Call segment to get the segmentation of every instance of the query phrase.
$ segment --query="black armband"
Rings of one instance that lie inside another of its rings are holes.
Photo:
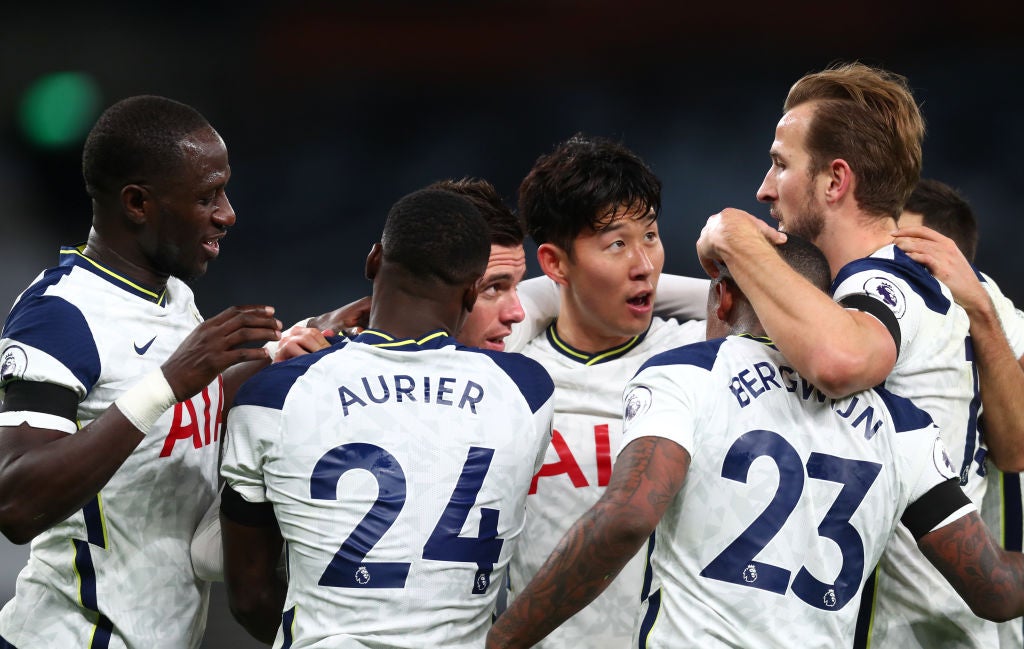
[[[57,416],[75,422],[77,418],[77,412],[79,401],[75,392],[69,388],[55,384],[35,381],[19,381],[10,382],[6,387],[6,392],[0,412],[13,412],[24,411],[41,413]]]
[[[901,342],[901,334],[898,320],[893,312],[879,300],[864,294],[850,294],[837,301],[841,306],[865,312],[878,318],[889,332],[895,343],[898,358]]]
[[[222,491],[220,511],[227,518],[236,523],[251,527],[273,527],[278,525],[272,503],[268,502],[260,503],[252,503],[247,501],[226,483]]]
[[[901,522],[911,533],[916,541],[933,530],[936,525],[958,510],[972,503],[960,487],[959,478],[952,478],[937,485],[916,501],[908,506],[901,518]]]

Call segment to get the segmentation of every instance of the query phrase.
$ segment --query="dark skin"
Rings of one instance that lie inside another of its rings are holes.
[[[162,291],[169,276],[199,277],[219,250],[219,240],[236,218],[224,191],[230,172],[223,142],[211,127],[195,132],[180,142],[186,159],[176,176],[143,184],[126,184],[114,196],[98,196],[93,199],[93,227],[84,254],[142,285]],[[0,427],[0,531],[14,543],[25,543],[79,510],[101,490],[145,436],[113,405],[74,435],[27,425]],[[231,307],[199,325],[160,367],[179,402],[195,395],[223,373],[226,404],[243,380],[270,362],[264,349],[239,346],[279,339],[281,326],[269,306],[252,305]],[[74,422],[75,411],[59,414]]]
[[[366,277],[374,282],[368,322],[369,328],[387,332],[395,337],[416,339],[434,330],[458,331],[477,298],[477,277],[459,286],[449,286],[418,276],[384,259],[380,243],[373,246],[366,263]],[[270,645],[276,637],[285,600],[287,582],[277,569],[283,545],[280,529],[276,524],[260,527],[239,524],[221,514],[220,519],[224,552],[224,566],[229,605],[236,620],[255,638]]]
[[[684,484],[692,460],[688,452],[674,442],[660,437],[641,437],[628,444],[617,459],[607,490],[597,503],[570,528],[540,570],[488,632],[487,649],[531,647],[600,595],[648,538]],[[1003,551],[975,511],[952,523],[927,534],[917,541],[920,549],[980,617],[1000,621],[1024,615],[1024,554]],[[725,281],[712,283],[708,306],[708,337],[751,330],[756,336],[765,333],[758,323],[746,328],[754,314],[748,302],[733,282]]]

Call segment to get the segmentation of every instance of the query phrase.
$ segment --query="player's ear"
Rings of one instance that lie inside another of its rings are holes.
[[[466,287],[466,288],[463,294],[462,303],[464,311],[468,313],[472,311],[478,296],[480,284],[476,281]]]
[[[542,272],[558,284],[561,285],[567,285],[567,272],[568,256],[566,252],[560,247],[550,243],[545,243],[538,246],[537,256],[538,262]]]
[[[122,212],[128,217],[131,222],[137,225],[143,225],[147,220],[146,209],[147,203],[154,200],[150,191],[146,186],[137,184],[129,184],[122,188],[119,196],[122,208]]]
[[[383,249],[380,242],[373,244],[370,252],[367,257],[364,272],[367,279],[372,281],[376,276],[380,268],[382,261]]]
[[[848,163],[844,160],[840,158],[832,161],[828,169],[827,185],[825,189],[825,198],[827,203],[831,204],[835,204],[847,196],[853,196],[852,192],[854,180],[854,174]]]
[[[715,312],[716,317],[721,321],[726,323],[730,323],[730,318],[735,305],[735,295],[733,291],[737,289],[731,281],[726,278],[722,278],[714,283],[714,290],[716,291],[717,305]]]

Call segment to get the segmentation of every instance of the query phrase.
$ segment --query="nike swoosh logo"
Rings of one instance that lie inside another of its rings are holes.
[[[151,340],[141,347],[136,344],[133,345],[135,350],[138,355],[144,355],[149,349],[155,340],[156,336],[154,336]]]

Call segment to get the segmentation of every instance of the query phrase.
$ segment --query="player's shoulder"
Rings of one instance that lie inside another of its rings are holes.
[[[876,386],[870,390],[879,397],[884,404],[891,417],[895,432],[899,433],[929,428],[933,427],[933,420],[927,412],[917,406],[909,399],[895,394],[880,386]]]
[[[275,363],[261,370],[244,382],[236,394],[233,406],[253,405],[276,409],[281,409],[293,385],[316,364],[332,354],[346,348],[350,343],[346,340],[342,340],[322,350]]]
[[[700,368],[709,371],[714,367],[721,347],[729,339],[723,338],[692,343],[673,348],[653,355],[642,364],[638,373],[650,368],[672,366],[690,366]]]
[[[838,292],[841,288],[844,295],[854,292],[861,292],[882,301],[900,317],[907,306],[908,292],[919,297],[928,309],[943,314],[949,312],[952,302],[947,289],[921,264],[915,261],[895,245],[887,245],[870,256],[852,261],[841,268],[832,283],[831,292],[839,297]]]
[[[666,345],[678,346],[703,341],[705,337],[706,322],[702,320],[691,320],[672,318],[665,319],[657,316],[652,319],[651,324],[646,334],[645,343],[657,347],[665,348]]]
[[[460,345],[456,345],[455,349],[460,352],[470,354],[469,358],[486,358],[501,370],[521,392],[534,412],[550,399],[554,391],[554,383],[549,373],[540,362],[521,353],[511,352],[501,352]]]

